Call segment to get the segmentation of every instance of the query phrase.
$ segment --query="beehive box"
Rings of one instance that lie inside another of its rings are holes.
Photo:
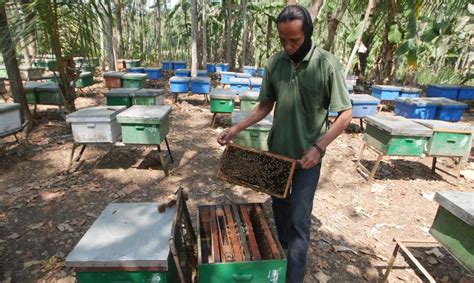
[[[296,164],[295,160],[282,156],[263,151],[234,144],[228,144],[225,150],[219,168],[218,177],[227,181],[240,185],[277,197],[286,198],[291,184]]]
[[[457,99],[458,97],[459,87],[456,85],[452,85],[434,84],[430,84],[427,86],[426,93],[427,97],[442,97],[450,99]]]
[[[250,86],[252,90],[259,92],[261,88],[262,82],[262,78],[252,78],[248,79],[250,80]]]
[[[421,90],[422,89],[406,87],[402,87],[400,93],[400,97],[409,97],[416,98],[420,96]]]
[[[166,137],[169,131],[170,120],[169,117],[171,111],[171,107],[166,105],[158,106],[149,106],[135,105],[117,115],[117,121],[121,124],[122,130],[122,141],[126,144],[154,144],[159,145]]]
[[[165,91],[164,89],[153,89],[145,88],[131,93],[132,103],[134,105],[150,105],[148,106],[157,105],[164,105],[164,101]]]
[[[161,68],[153,68],[149,67],[151,68],[145,68],[145,72],[147,75],[148,79],[153,80],[157,80],[161,78]]]
[[[46,72],[42,75],[42,79],[48,81],[46,82],[58,83],[60,80],[60,76],[59,72],[52,71],[54,72]]]
[[[263,77],[265,72],[265,69],[263,67],[259,67],[261,68],[258,68],[258,75],[259,77]]]
[[[85,87],[92,86],[94,82],[94,80],[93,76],[91,72],[81,72],[78,79],[76,80],[75,85],[76,88],[81,88]]]
[[[43,82],[26,82],[24,85],[24,89],[27,101],[30,104],[37,104],[39,103],[39,99],[37,91],[37,87],[40,86],[48,84],[49,83]]]
[[[244,66],[244,73],[248,74],[252,77],[255,76],[256,72],[256,68],[253,66]]]
[[[21,104],[15,103],[0,103],[0,136],[4,136],[17,131],[21,129],[20,105]]]
[[[176,77],[171,77],[169,81],[170,81],[170,92],[175,93],[187,93],[189,90],[189,84],[190,78],[188,77],[178,77],[174,76]]]
[[[207,72],[212,73],[216,72],[216,65],[213,63],[208,63],[207,62],[206,67]]]
[[[58,84],[54,83],[49,83],[47,84],[41,85],[36,88],[36,91],[38,95],[39,103],[39,104],[54,105],[64,105],[64,99],[59,87]]]
[[[229,81],[230,87],[238,93],[245,91],[250,89],[250,82],[248,78],[239,78],[235,77],[237,78],[231,78]]]
[[[121,282],[137,283],[150,282],[171,283],[178,282],[192,282],[192,273],[196,265],[196,240],[187,208],[179,193],[176,207],[169,208],[162,213],[157,212],[157,203],[113,203],[109,204],[66,258],[66,266],[74,268],[78,283],[91,282],[112,283]]]
[[[240,110],[243,111],[250,111],[254,109],[259,103],[258,99],[259,95],[259,92],[254,90],[247,90],[249,91],[244,91],[239,94],[240,104]]]
[[[145,73],[145,68],[143,67],[128,67],[127,70],[127,72],[132,73]]]
[[[80,66],[79,70],[82,72],[88,72],[95,73],[96,69],[96,66],[92,64],[84,64]]]
[[[210,107],[211,113],[232,113],[234,109],[235,105],[236,93],[234,90],[230,89],[221,89],[213,88],[210,94]]]
[[[105,83],[105,87],[110,88],[121,88],[122,86],[122,78],[125,73],[123,72],[110,71],[104,73],[103,76]]]
[[[456,122],[460,120],[462,116],[464,111],[469,108],[469,105],[464,103],[445,98],[428,98],[432,101],[437,104],[436,112],[434,118],[434,119],[439,120],[447,121]]]
[[[187,64],[186,63],[185,61],[175,61],[174,60],[173,65],[174,70],[182,69],[186,69]]]
[[[173,70],[173,63],[170,61],[162,61],[162,69],[165,70]]]
[[[210,83],[211,79],[206,77],[200,77],[198,78],[191,78],[191,92],[195,94],[208,94],[210,91]]]
[[[117,121],[116,116],[127,108],[124,106],[98,106],[94,107],[84,108],[70,114],[66,118],[67,122],[71,123],[73,138],[76,143],[113,143],[117,141],[121,133],[120,126]]]
[[[105,94],[107,101],[107,105],[112,106],[126,106],[127,108],[131,106],[132,105],[131,94],[139,90],[138,88],[115,88],[110,90],[106,93]]]
[[[372,87],[372,91],[371,95],[381,100],[390,101],[396,100],[395,99],[400,96],[399,95],[401,90],[401,87],[385,85],[373,85]]]
[[[22,79],[22,80],[26,81],[33,80],[37,80],[41,78],[45,70],[44,68],[29,67],[23,66],[21,67],[20,68],[20,75]]]
[[[147,76],[146,74],[136,73],[127,73],[122,76],[122,84],[124,88],[144,88],[146,84],[146,80]]]
[[[435,238],[469,270],[474,273],[474,192],[456,192],[436,192],[434,200],[440,204],[430,231],[431,235]]]
[[[353,92],[353,86],[349,84],[346,84],[346,87],[349,94],[352,94]]]
[[[221,79],[221,83],[224,84],[229,84],[231,78],[235,78],[235,72],[220,71]]]
[[[202,77],[200,78],[204,77],[207,77],[207,70],[197,70],[197,77]]]
[[[243,130],[235,137],[234,142],[237,144],[247,147],[268,151],[268,146],[267,141],[270,130],[272,126],[273,120],[273,116],[269,115],[267,117],[253,125]],[[238,123],[248,116],[249,112],[239,111],[234,111],[232,114],[232,126]]]
[[[250,79],[252,76],[250,74],[246,73],[240,73],[236,72],[235,75],[236,78],[243,78]]]
[[[456,123],[434,120],[412,120],[418,123],[433,130],[433,133],[429,140],[424,153],[429,156],[438,156],[459,157],[467,155],[470,151],[470,144],[472,137],[472,133],[474,129],[470,124],[464,123]]]
[[[386,155],[403,156],[422,156],[424,151],[425,146],[432,134],[432,130],[408,119],[398,116],[368,116],[364,118],[367,122],[367,127],[364,136],[364,141],[371,146]]]
[[[464,85],[460,85],[457,99],[462,100],[474,100],[474,86]]]
[[[176,69],[175,72],[175,76],[180,77],[190,77],[191,73],[191,70],[189,69]]]
[[[436,113],[437,107],[437,103],[425,98],[400,97],[401,98],[396,98],[395,102],[395,106],[394,113],[397,115],[402,116],[406,118],[425,119],[434,119]]]
[[[262,204],[254,204],[220,205],[198,206],[198,263],[197,270],[199,283],[244,282],[285,282],[287,261],[283,250],[274,233],[270,228],[268,218],[264,213]]]
[[[217,63],[216,66],[216,72],[228,72],[229,69],[228,64],[229,63]]]
[[[370,115],[375,115],[377,112],[377,106],[380,102],[380,100],[372,96],[365,94],[351,94],[350,97],[352,104],[352,114],[353,118],[363,118]]]
[[[141,61],[138,59],[126,59],[125,61],[126,67],[127,69],[131,67],[140,67],[141,65]]]

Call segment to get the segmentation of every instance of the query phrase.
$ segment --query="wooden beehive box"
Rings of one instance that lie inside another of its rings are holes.
[[[266,193],[270,195],[282,198],[286,198],[289,190],[296,165],[296,160],[259,150],[245,147],[234,144],[229,144],[225,149],[218,172],[218,177],[229,182],[251,188],[260,192]]]

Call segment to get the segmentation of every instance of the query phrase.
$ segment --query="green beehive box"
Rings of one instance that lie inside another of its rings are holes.
[[[439,203],[439,207],[431,228],[430,233],[471,272],[474,272],[474,192],[451,192],[436,192],[434,200]]]
[[[125,60],[126,66],[127,68],[134,67],[140,67],[141,65],[141,61],[137,59],[127,59]]]
[[[27,101],[27,103],[32,104],[39,104],[39,97],[36,89],[37,89],[38,86],[46,85],[49,83],[43,82],[26,82],[24,85],[24,89]]]
[[[92,86],[94,82],[94,80],[93,76],[91,72],[81,72],[78,79],[76,80],[75,85],[76,88],[81,88],[85,87]]]
[[[254,109],[259,103],[258,100],[259,92],[250,90],[248,91],[244,91],[240,94],[239,95],[240,103],[240,107],[241,111],[250,111]]]
[[[126,73],[126,74],[122,76],[122,83],[124,88],[144,88],[146,85],[146,80],[147,76],[146,74],[136,73]]]
[[[57,83],[60,81],[60,76],[59,72],[54,72],[54,71],[52,72],[46,72],[40,77],[48,82]]]
[[[273,120],[273,116],[269,115],[266,118],[240,132],[235,138],[234,141],[237,144],[244,146],[262,150],[268,151],[268,146],[267,141],[270,130],[272,126]],[[243,120],[249,113],[244,111],[234,111],[232,114],[232,125],[236,124]]]
[[[169,131],[170,122],[169,117],[172,107],[163,105],[161,106],[151,106],[135,105],[117,115],[117,121],[121,124],[122,130],[122,141],[126,144],[154,144],[159,145],[166,137]]]
[[[211,113],[232,113],[234,109],[236,96],[236,92],[234,90],[230,89],[213,88],[210,94],[210,107]]]
[[[433,130],[433,134],[429,140],[424,153],[429,156],[436,156],[457,157],[466,156],[470,151],[473,128],[470,124],[464,123],[456,123],[438,120],[428,120],[416,119],[414,121]]]
[[[56,83],[47,83],[47,84],[39,86],[35,89],[38,94],[39,104],[54,105],[60,105],[58,106],[64,105],[64,100],[59,87]]]
[[[137,88],[116,88],[109,90],[105,95],[107,99],[107,105],[114,106],[127,106],[127,108],[131,106],[132,106],[131,94],[139,89]]]
[[[150,105],[148,106],[157,105],[164,105],[164,101],[165,91],[164,89],[152,89],[144,88],[132,93],[132,101],[133,105]]]
[[[385,155],[404,156],[423,156],[425,146],[432,134],[432,130],[408,119],[398,116],[368,116],[364,119],[367,121],[367,128],[364,137],[364,141],[368,144],[381,152]]]
[[[91,64],[82,64],[79,68],[80,71],[83,72],[89,72],[94,73],[96,70],[96,66]]]

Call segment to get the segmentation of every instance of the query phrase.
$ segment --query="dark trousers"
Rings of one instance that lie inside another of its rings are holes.
[[[308,248],[310,237],[311,215],[313,205],[313,201],[320,174],[321,167],[321,163],[310,169],[296,169],[293,180],[291,193],[287,199],[276,198],[272,197],[272,206],[276,224],[279,240],[283,248],[288,250],[287,259],[288,261],[286,279],[287,283],[298,283],[303,282],[306,269]]]

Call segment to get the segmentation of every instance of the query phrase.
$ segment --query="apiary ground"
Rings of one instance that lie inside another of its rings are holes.
[[[165,178],[153,147],[87,147],[81,162],[74,164],[70,174],[64,173],[72,145],[72,135],[56,107],[40,106],[35,120],[36,126],[31,134],[28,147],[15,143],[12,136],[0,141],[0,281],[13,282],[74,282],[73,271],[63,266],[63,260],[109,202],[146,202],[161,199],[175,192],[178,187],[183,187],[189,194],[188,206],[195,225],[196,205],[254,202],[265,202],[266,213],[271,213],[269,196],[219,180],[216,175],[223,149],[216,141],[217,134],[230,124],[230,115],[219,115],[215,128],[209,126],[212,116],[201,95],[188,97],[180,96],[181,103],[173,104],[169,139],[175,162],[171,167],[170,176]],[[384,158],[373,184],[367,184],[354,166],[362,144],[362,134],[357,131],[359,121],[354,120],[349,129],[328,148],[322,169],[322,175],[314,202],[307,282],[353,282],[376,281],[381,279],[394,245],[391,239],[433,240],[428,231],[436,212],[437,204],[431,200],[435,191],[472,191],[474,184],[472,178],[474,167],[472,158],[466,165],[458,188],[452,184],[455,179],[444,174],[433,176],[430,172],[431,158]],[[441,255],[430,249],[414,249],[414,255],[422,258],[425,266],[439,282],[457,282],[462,279],[469,280],[468,276],[444,250],[440,249]],[[398,256],[389,282],[419,282],[419,277],[402,257]],[[77,99],[76,108],[105,104],[102,85],[97,83],[93,88],[94,95],[88,94]],[[454,165],[449,159],[441,159],[441,165],[452,171]],[[473,123],[473,113],[467,113],[463,119]],[[168,97],[165,102],[172,105],[172,100]]]

